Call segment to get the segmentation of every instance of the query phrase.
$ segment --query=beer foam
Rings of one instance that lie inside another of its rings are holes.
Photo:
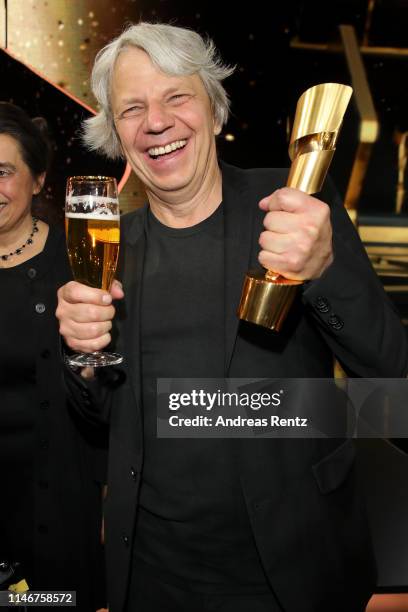
[[[108,197],[89,194],[85,194],[81,196],[72,196],[70,194],[67,198],[67,203],[71,205],[72,204],[81,204],[84,206],[90,206],[110,204],[118,204],[118,200],[116,198],[112,198]]]
[[[102,214],[99,210],[94,213],[85,213],[65,212],[65,218],[80,219],[98,220],[103,221],[115,221],[120,219],[120,215],[111,213],[110,211]]]
[[[87,219],[87,218],[100,220],[107,219],[113,220],[119,218],[119,207],[118,200],[114,198],[102,196],[97,196],[90,194],[86,194],[79,196],[68,196],[66,200],[66,217]]]

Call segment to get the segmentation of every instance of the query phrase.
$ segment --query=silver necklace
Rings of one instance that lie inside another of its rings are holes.
[[[0,255],[0,259],[4,261],[6,261],[11,257],[22,254],[26,246],[30,245],[34,242],[33,241],[34,234],[38,232],[39,230],[37,226],[38,222],[38,218],[34,217],[32,217],[32,223],[33,221],[32,230],[28,238],[22,246],[18,248],[13,252],[8,254]]]

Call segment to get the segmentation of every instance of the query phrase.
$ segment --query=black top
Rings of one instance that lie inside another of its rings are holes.
[[[162,377],[187,378],[222,378],[224,374],[224,292],[223,210],[221,205],[208,219],[190,228],[174,229],[164,226],[149,212],[147,224],[147,241],[142,292],[141,329],[144,431],[145,455],[135,547],[136,560],[152,566],[156,573],[166,574],[166,579],[188,584],[188,588],[203,592],[226,593],[249,590],[267,590],[264,577],[254,543],[242,494],[233,449],[233,440],[201,439],[170,439],[156,438],[156,380]]]
[[[35,419],[35,385],[36,367],[35,363],[38,331],[33,323],[33,314],[28,306],[30,302],[30,281],[29,272],[38,268],[45,256],[45,251],[24,263],[8,269],[0,268],[0,283],[2,294],[0,305],[0,319],[3,333],[0,338],[0,374],[1,396],[0,425],[0,462],[5,468],[5,476],[18,459],[22,469],[31,464],[34,451],[33,442]],[[19,389],[19,402],[27,407],[23,410],[15,410],[15,389],[17,384]],[[30,484],[24,480],[29,474],[22,472],[18,478],[23,492]]]
[[[21,561],[24,566],[24,575],[32,576],[34,537],[34,513],[33,509],[35,488],[34,472],[35,436],[38,409],[36,395],[36,348],[38,344],[38,328],[34,323],[35,316],[40,316],[31,305],[30,277],[40,270],[49,249],[52,240],[48,239],[43,252],[28,261],[11,268],[0,268],[0,284],[2,292],[0,303],[0,320],[1,324],[0,345],[0,464],[2,468],[2,485],[8,493],[0,507],[0,559]]]
[[[60,229],[50,227],[49,234],[43,251],[29,260],[12,268],[0,268],[0,282],[2,298],[0,302],[0,460],[3,492],[0,507],[0,560],[18,561],[23,564],[25,577],[31,589],[76,590],[79,610],[91,610],[104,603],[100,532],[101,492],[96,482],[98,465],[102,458],[105,433],[92,431],[81,423],[71,412],[66,400],[62,375],[60,341],[55,313],[58,287],[71,278],[63,233]]]

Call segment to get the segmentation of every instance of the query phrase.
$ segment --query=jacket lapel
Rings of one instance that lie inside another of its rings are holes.
[[[140,318],[142,283],[145,248],[145,227],[147,210],[147,206],[133,214],[127,227],[124,228],[124,250],[122,262],[122,279],[125,296],[125,301],[122,316],[122,336],[121,343],[126,362],[126,369],[129,376],[139,411],[141,407],[141,369],[140,346]]]
[[[242,172],[232,166],[222,163],[224,222],[225,248],[224,255],[225,277],[225,375],[227,376],[233,353],[239,324],[237,312],[245,275],[248,269],[250,258],[252,235],[252,229],[254,216],[250,204],[251,200],[247,183]]]

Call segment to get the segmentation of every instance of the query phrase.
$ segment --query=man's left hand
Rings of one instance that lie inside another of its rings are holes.
[[[259,255],[259,260],[262,266],[293,280],[312,280],[320,277],[333,260],[332,237],[332,230],[329,205],[296,189],[285,187],[276,191],[271,195],[260,201],[259,205],[261,209],[267,212],[264,221],[265,230],[260,234],[259,243],[262,249]]]

